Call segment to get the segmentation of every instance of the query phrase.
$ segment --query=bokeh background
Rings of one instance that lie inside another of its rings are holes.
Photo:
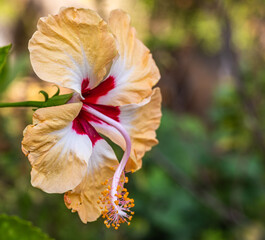
[[[137,0],[0,0],[0,46],[13,43],[12,51],[0,79],[0,101],[40,100],[42,96],[38,93],[42,88],[51,94],[57,90],[50,85],[39,80],[33,72],[30,65],[27,44],[34,31],[39,17],[57,13],[61,6],[70,6],[90,8],[98,11],[106,20],[111,9],[121,8],[129,13],[140,38],[150,49],[161,73],[160,87],[163,95],[163,115],[161,125],[157,133],[160,144],[145,156],[142,169],[131,176],[128,188],[136,203],[135,214],[130,227],[124,225],[118,230],[106,229],[102,219],[85,225],[79,219],[77,213],[72,213],[65,207],[62,195],[50,195],[32,187],[30,183],[30,166],[20,149],[23,129],[31,122],[32,110],[22,109],[0,109],[0,215],[0,225],[1,239],[45,239],[30,234],[30,223],[35,226],[34,232],[43,232],[52,239],[65,240],[131,239],[208,240],[261,240],[265,239],[265,107],[265,2],[261,0]],[[4,231],[20,234],[20,237],[8,238]]]

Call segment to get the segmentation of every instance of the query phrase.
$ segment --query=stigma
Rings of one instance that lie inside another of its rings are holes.
[[[130,209],[135,206],[134,199],[128,197],[129,193],[127,189],[124,187],[124,183],[128,183],[128,177],[125,177],[124,171],[123,174],[119,181],[117,187],[113,190],[113,184],[109,186],[109,180],[107,180],[101,185],[106,185],[107,188],[102,192],[98,202],[101,206],[100,207],[102,211],[101,212],[103,219],[105,219],[104,223],[108,229],[109,228],[112,227],[117,230],[120,226],[121,223],[127,223],[129,226],[131,221],[134,214],[134,212]]]

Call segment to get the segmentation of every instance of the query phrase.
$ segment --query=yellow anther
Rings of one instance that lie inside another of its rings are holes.
[[[108,187],[109,190],[111,190],[110,184]]]
[[[118,227],[116,225],[115,230],[118,230]]]
[[[133,216],[135,214],[132,210],[131,213]]]
[[[132,223],[128,222],[127,222],[128,226]]]

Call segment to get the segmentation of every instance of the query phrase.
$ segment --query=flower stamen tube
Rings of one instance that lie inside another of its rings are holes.
[[[89,113],[95,116],[113,127],[118,130],[125,140],[126,146],[124,153],[119,165],[116,170],[113,177],[111,185],[107,189],[102,192],[103,197],[100,197],[100,201],[105,207],[102,213],[103,218],[108,218],[104,222],[108,228],[112,226],[117,230],[120,224],[126,222],[130,225],[130,221],[134,213],[129,209],[134,206],[134,200],[128,197],[129,192],[123,187],[124,183],[128,183],[128,179],[125,175],[124,169],[128,160],[130,156],[131,148],[131,142],[130,137],[122,125],[116,121],[103,114],[91,107],[85,105],[84,109]],[[103,184],[107,186],[108,180]]]

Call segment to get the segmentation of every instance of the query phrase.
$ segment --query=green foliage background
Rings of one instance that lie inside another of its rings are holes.
[[[130,227],[124,225],[117,231],[105,228],[102,220],[84,225],[79,219],[76,213],[71,213],[64,205],[62,195],[50,195],[32,187],[30,183],[30,165],[19,149],[23,129],[31,120],[32,112],[24,109],[0,110],[0,239],[6,240],[21,239],[47,239],[52,238],[61,240],[84,239],[127,239],[234,240],[258,240],[265,239],[265,187],[265,143],[264,139],[265,113],[265,53],[264,33],[265,25],[265,2],[258,0],[244,1],[146,0],[140,0],[139,7],[149,18],[149,29],[144,35],[145,42],[150,49],[161,71],[161,80],[159,84],[162,90],[164,102],[162,122],[157,134],[160,144],[145,156],[141,170],[129,176],[130,181],[127,187],[136,201],[135,216]],[[9,47],[0,49],[0,100],[8,100],[8,90],[21,82],[21,76],[33,76],[26,50],[26,43],[34,30],[26,24],[24,33],[25,43],[18,44],[14,39],[10,56],[7,61],[4,53],[8,53]],[[17,14],[12,3],[1,0],[0,11],[4,11],[14,19]],[[24,23],[32,21],[24,12]],[[204,76],[209,76],[209,82],[204,82]],[[202,67],[207,74],[200,76]],[[209,96],[208,101],[202,101],[205,95]],[[195,73],[195,82],[189,79]],[[29,81],[27,87],[33,87]],[[32,88],[33,92],[41,89]]]

